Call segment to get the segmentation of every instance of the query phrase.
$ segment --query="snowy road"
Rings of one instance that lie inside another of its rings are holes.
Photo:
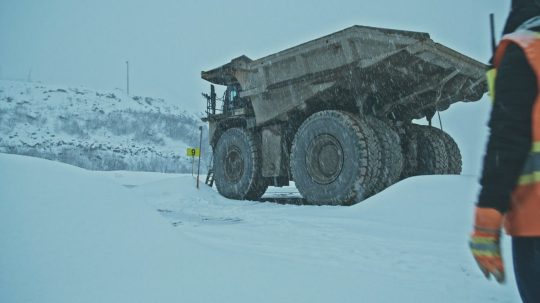
[[[11,174],[1,176],[0,229],[9,232],[0,234],[0,242],[9,244],[0,254],[0,302],[95,302],[96,294],[100,294],[100,302],[143,302],[169,300],[180,302],[519,302],[511,273],[507,284],[502,287],[484,280],[466,249],[476,189],[476,178],[459,176],[431,176],[411,178],[398,183],[380,194],[352,207],[311,206],[227,200],[203,184],[197,191],[193,176],[122,172],[91,172],[44,160],[0,154],[0,167]],[[61,245],[63,233],[78,234],[77,240],[62,249],[64,258],[76,253],[85,255],[60,272],[38,260],[60,262],[54,254],[29,263],[28,258],[56,250],[46,245]],[[87,276],[72,283],[73,292],[60,292],[57,283],[79,275]],[[93,217],[102,234],[74,223]],[[83,238],[97,242],[92,251],[80,250],[78,243]],[[55,233],[40,232],[42,238],[36,239],[35,234],[45,224],[59,225]],[[53,199],[57,207],[68,205],[74,211],[58,213],[53,207],[42,207]],[[281,196],[290,189],[271,189],[266,197]],[[504,248],[509,272],[509,240],[505,237]],[[43,273],[33,277],[31,287],[23,277],[37,271]],[[83,183],[86,198],[76,202]],[[59,195],[59,181],[70,188]],[[115,266],[91,266],[81,260]],[[82,300],[74,295],[77,290],[87,294]],[[98,245],[102,237],[107,239],[108,246]],[[100,282],[96,277],[106,277],[111,283]],[[28,212],[41,215],[29,216],[16,214]],[[99,216],[101,209],[107,209],[108,215]],[[19,227],[22,221],[28,226],[24,230]],[[36,300],[44,293],[47,300]],[[49,216],[45,223],[39,219]],[[16,190],[25,187],[25,193]]]

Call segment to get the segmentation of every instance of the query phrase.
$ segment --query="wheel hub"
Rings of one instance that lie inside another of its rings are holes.
[[[227,151],[226,156],[225,154],[224,169],[225,175],[228,181],[235,182],[239,181],[243,175],[244,171],[244,160],[241,152],[239,148],[235,146],[231,146]]]
[[[308,148],[306,160],[307,164],[306,166],[309,174],[314,181],[320,184],[328,184],[334,182],[340,174],[342,170],[344,161],[343,156],[343,150],[338,140],[334,136],[326,134],[315,137]]]

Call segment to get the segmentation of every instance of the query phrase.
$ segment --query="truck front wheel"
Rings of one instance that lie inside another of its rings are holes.
[[[316,113],[309,117],[300,127],[293,141],[290,164],[293,178],[299,191],[306,200],[311,204],[346,205],[353,204],[366,198],[371,191],[381,166],[380,151],[376,136],[368,124],[346,112],[329,110]]]
[[[261,164],[260,145],[255,135],[242,128],[231,128],[224,132],[221,136],[216,145],[214,153],[214,177],[218,191],[222,196],[233,199],[244,200],[257,200],[263,195],[268,186],[261,173]]]

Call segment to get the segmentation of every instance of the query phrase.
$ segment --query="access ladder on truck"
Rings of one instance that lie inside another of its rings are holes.
[[[211,187],[213,186],[214,181],[214,177],[213,160],[213,156],[211,159],[210,165],[208,169],[208,172],[206,177],[205,184]]]

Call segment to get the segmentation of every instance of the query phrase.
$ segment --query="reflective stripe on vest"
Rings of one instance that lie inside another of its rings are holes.
[[[526,162],[523,169],[522,174],[519,178],[518,185],[529,185],[533,183],[540,183],[540,142],[535,142]]]
[[[494,65],[498,67],[504,55],[507,46],[511,43],[515,43],[524,51],[525,55],[537,78],[537,96],[533,106],[532,117],[532,147],[521,176],[515,189],[512,194],[512,198],[510,209],[505,216],[505,226],[507,233],[513,236],[540,236],[540,34],[535,32],[527,31],[520,31],[504,36],[496,52],[494,59]]]

